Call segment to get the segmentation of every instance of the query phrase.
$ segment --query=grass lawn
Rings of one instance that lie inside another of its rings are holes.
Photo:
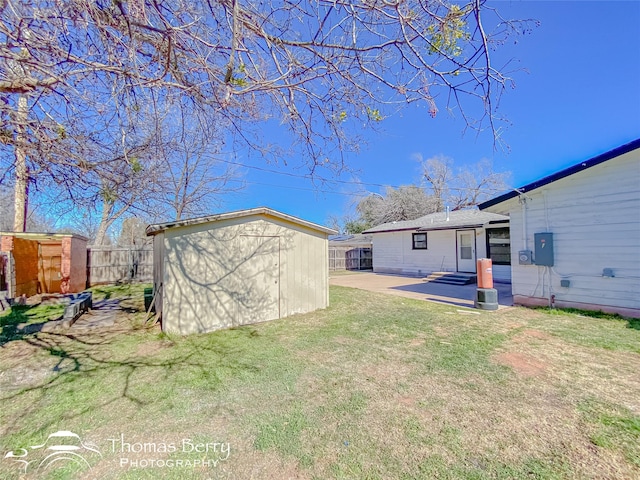
[[[70,431],[101,453],[82,449],[89,466],[67,461],[20,478],[193,479],[205,478],[467,479],[640,478],[640,321],[517,308],[483,312],[338,287],[331,288],[331,308],[258,325],[186,337],[167,336],[156,328],[144,328],[142,286],[96,289],[96,297],[127,298],[114,326],[101,330],[22,334],[15,332],[13,314],[0,314],[2,329],[0,356],[0,453],[42,444],[55,431]],[[0,478],[19,478],[17,459],[0,458]]]

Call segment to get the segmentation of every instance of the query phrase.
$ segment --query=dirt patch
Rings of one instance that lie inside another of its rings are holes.
[[[170,347],[172,344],[171,342],[167,342],[161,341],[163,342],[149,342],[143,343],[139,345],[136,351],[136,355],[143,356],[149,356],[154,355],[159,352]]]
[[[450,337],[452,332],[452,328],[449,326],[445,327],[436,325],[434,326],[433,327],[433,332],[439,337]]]
[[[2,385],[2,389],[18,389],[26,387],[38,385],[42,383],[48,378],[53,375],[53,371],[46,369],[36,369],[26,366],[17,366],[6,372],[0,372],[0,385]]]
[[[533,329],[523,330],[522,335],[524,336],[547,340],[552,338],[552,336],[542,331]]]
[[[415,405],[416,401],[415,397],[409,396],[403,396],[398,398],[398,403],[404,406],[411,407]]]
[[[425,340],[421,338],[414,338],[409,342],[409,346],[411,347],[415,347],[423,345],[425,342]]]
[[[24,341],[12,341],[1,346],[0,351],[2,354],[3,362],[7,362],[13,360],[17,362],[24,358],[30,358],[41,349]]]
[[[516,329],[520,328],[524,326],[522,323],[514,322],[509,322],[505,324],[506,328],[511,330],[512,329]]]
[[[517,352],[505,352],[495,356],[494,360],[499,364],[510,367],[523,377],[532,377],[540,375],[546,371],[547,367],[546,363],[530,355]]]
[[[359,369],[363,377],[363,378],[387,385],[392,385],[405,379],[408,378],[412,370],[411,366],[399,364],[391,361],[386,363],[368,364]]]
[[[353,339],[343,336],[336,336],[333,340],[334,342],[339,344],[342,345],[350,345],[355,343]]]
[[[548,340],[552,339],[553,337],[547,333],[539,330],[533,329],[526,329],[522,331],[522,332],[515,336],[513,340],[517,342],[526,342],[531,339]]]

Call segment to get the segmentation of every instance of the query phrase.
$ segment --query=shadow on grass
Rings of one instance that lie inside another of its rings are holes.
[[[31,319],[26,313],[34,307],[30,306],[22,306],[14,305],[9,313],[0,317],[0,326],[1,330],[0,339],[0,346],[12,340],[17,339],[17,335],[18,325],[22,323],[26,323]]]
[[[627,321],[627,327],[632,329],[639,330],[640,330],[640,319],[633,318],[629,318],[625,320]]]
[[[62,315],[64,308],[59,306],[52,306],[14,305],[8,314],[0,316],[0,347],[9,342],[23,339],[25,336],[41,331],[44,326],[54,317],[59,317]]]
[[[5,388],[0,395],[0,401],[17,404],[30,402],[34,393],[54,405],[74,401],[66,396],[73,391],[86,396],[82,405],[65,411],[65,420],[83,416],[89,411],[104,410],[116,406],[118,401],[125,399],[141,409],[164,400],[162,391],[157,388],[160,383],[171,384],[164,390],[187,389],[217,391],[229,377],[245,377],[260,371],[259,364],[252,360],[252,343],[261,337],[251,328],[243,327],[231,330],[225,335],[211,335],[172,339],[163,333],[155,334],[148,329],[125,329],[121,327],[100,332],[39,332],[18,337],[25,343],[49,354],[57,363],[52,368],[43,360],[37,360],[43,371],[54,372],[33,384],[15,388]],[[5,431],[15,431],[25,418],[33,414],[30,408],[16,410],[5,427]],[[40,428],[46,430],[54,426],[59,419],[44,415]],[[155,347],[149,355],[140,350],[145,345]],[[24,320],[23,316],[15,315],[10,323],[18,323]],[[93,393],[100,384],[99,394]],[[131,336],[140,341],[132,343]]]

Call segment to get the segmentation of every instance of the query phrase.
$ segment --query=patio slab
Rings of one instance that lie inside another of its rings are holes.
[[[336,285],[395,295],[410,298],[466,307],[474,308],[474,301],[478,284],[462,285],[449,285],[423,281],[423,277],[415,277],[374,273],[370,272],[347,272],[331,275],[329,281],[331,285]],[[494,283],[494,287],[498,292],[499,309],[512,306],[513,302],[510,283]]]
[[[106,299],[100,301],[94,302],[93,307],[90,311],[80,316],[76,322],[72,325],[71,329],[89,329],[109,327],[114,326],[117,313],[120,311],[119,300],[115,299]]]

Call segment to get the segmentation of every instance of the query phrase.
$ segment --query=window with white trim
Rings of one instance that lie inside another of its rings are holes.
[[[419,249],[427,249],[427,233],[413,233],[412,237],[413,243],[413,248],[414,250]]]

